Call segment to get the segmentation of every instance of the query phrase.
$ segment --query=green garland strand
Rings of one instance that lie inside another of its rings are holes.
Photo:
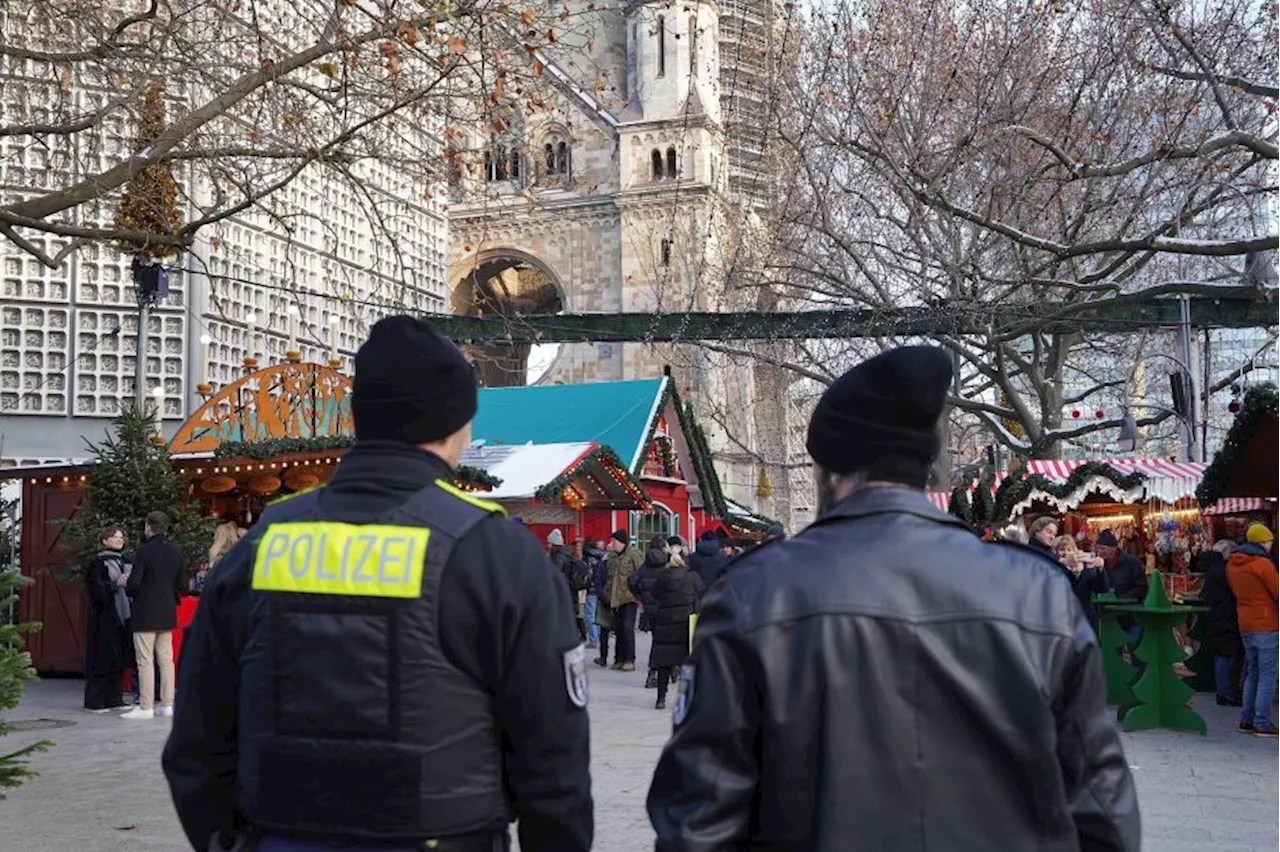
[[[222,443],[213,451],[217,458],[248,458],[260,461],[291,454],[349,449],[356,440],[351,436],[343,435],[273,438],[250,442],[236,441]],[[459,465],[455,473],[455,483],[491,490],[501,485],[503,480],[482,469],[467,465]]]
[[[705,501],[704,509],[709,507],[713,516],[728,520],[727,502],[711,460],[711,455],[705,434],[695,420],[691,403],[686,403],[682,408],[677,404],[682,429],[690,444],[690,454],[696,476]]]
[[[1127,492],[1138,487],[1146,480],[1141,472],[1122,473],[1103,462],[1087,462],[1075,468],[1064,483],[1058,483],[1041,474],[1028,474],[1028,461],[1024,458],[1017,471],[1008,473],[992,494],[991,488],[981,485],[973,489],[974,482],[986,483],[994,479],[994,468],[987,467],[976,473],[969,473],[952,493],[948,511],[971,526],[1002,527],[1013,521],[1013,510],[1035,492],[1046,493],[1058,499],[1070,496],[1091,478],[1104,478]]]
[[[350,448],[354,443],[354,437],[347,435],[328,435],[326,436],[272,438],[256,441],[231,441],[220,444],[213,453],[218,457],[245,457],[260,461],[288,454],[325,451]]]
[[[1241,495],[1230,495],[1225,493],[1229,477],[1239,464],[1244,463],[1244,449],[1264,423],[1277,418],[1278,404],[1277,388],[1275,384],[1268,383],[1248,389],[1244,397],[1241,409],[1227,434],[1222,447],[1206,470],[1196,492],[1196,497],[1201,507],[1212,505],[1222,498]]]
[[[538,489],[535,494],[536,499],[544,503],[562,503],[561,495],[565,487],[578,478],[585,466],[597,459],[607,464],[611,462],[626,473],[627,468],[611,447],[601,445],[560,475]],[[648,497],[640,483],[634,483],[647,502]]]

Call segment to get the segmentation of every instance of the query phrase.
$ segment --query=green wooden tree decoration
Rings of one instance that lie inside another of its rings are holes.
[[[1120,653],[1128,645],[1128,636],[1119,623],[1118,617],[1111,607],[1124,603],[1112,590],[1092,596],[1099,616],[1098,638],[1103,662],[1107,694],[1107,703],[1124,706],[1133,703],[1134,699],[1131,684],[1133,677],[1133,669]]]
[[[1187,705],[1194,692],[1173,670],[1173,666],[1187,657],[1173,630],[1185,621],[1188,613],[1197,608],[1171,605],[1165,592],[1161,573],[1151,574],[1147,596],[1141,606],[1116,606],[1115,611],[1131,614],[1144,631],[1134,654],[1146,667],[1133,685],[1134,702],[1120,708],[1118,718],[1125,730],[1132,731],[1159,727],[1203,733],[1207,732],[1206,721]]]
[[[157,510],[167,513],[172,521],[169,538],[180,548],[188,570],[207,555],[215,520],[204,516],[198,502],[192,499],[172,465],[163,446],[158,446],[151,438],[156,434],[154,415],[129,409],[115,418],[113,432],[99,444],[86,442],[95,462],[86,470],[87,486],[86,501],[64,527],[64,538],[70,545],[69,557],[74,561],[63,572],[63,580],[78,575],[79,567],[101,547],[101,529],[110,524],[119,524],[126,531],[127,549],[132,549],[141,540],[146,514]]]
[[[1183,677],[1184,682],[1196,692],[1216,692],[1216,683],[1215,670],[1216,656],[1209,642],[1208,623],[1203,614],[1199,614],[1188,631],[1188,638],[1197,643],[1194,651],[1186,662],[1186,667],[1192,673]]]
[[[182,218],[177,203],[177,187],[169,164],[165,162],[151,165],[139,171],[125,186],[115,217],[115,224],[117,228],[150,235],[171,236],[181,228]],[[166,111],[163,85],[155,84],[147,89],[139,119],[135,151],[144,151],[164,132],[166,125]],[[144,240],[124,240],[120,245],[121,251],[157,259],[176,254],[178,247],[171,245],[157,245]]]
[[[32,622],[20,624],[12,622],[7,614],[16,611],[18,589],[31,583],[30,579],[13,570],[0,567],[0,711],[11,710],[17,706],[25,689],[25,683],[35,678],[29,653],[22,649],[22,635],[41,629],[41,624]],[[42,740],[8,753],[0,749],[0,801],[5,800],[4,790],[18,787],[25,779],[37,774],[29,765],[30,756],[51,746],[49,741]],[[0,738],[13,730],[0,717]]]

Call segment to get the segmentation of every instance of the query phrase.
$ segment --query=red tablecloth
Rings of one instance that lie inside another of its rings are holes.
[[[175,670],[180,656],[185,632],[193,619],[199,600],[198,595],[184,595],[180,601],[177,612],[177,628],[173,633],[172,641],[174,654]],[[130,671],[126,671],[123,676],[124,692],[131,692],[132,688]]]

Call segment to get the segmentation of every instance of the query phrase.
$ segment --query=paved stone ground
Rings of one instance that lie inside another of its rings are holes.
[[[170,804],[157,759],[171,722],[132,723],[80,711],[83,683],[77,680],[50,680],[35,684],[9,721],[59,720],[73,725],[51,731],[24,731],[5,738],[1,747],[6,751],[44,736],[57,743],[52,750],[36,758],[42,776],[14,792],[0,807],[5,849],[39,852],[142,850],[177,852],[187,847]],[[1235,734],[1235,711],[1216,707],[1211,698],[1196,697],[1196,707],[1210,722],[1209,736],[1156,731],[1125,735],[1126,749],[1137,780],[1145,828],[1145,849],[1159,852],[1275,852],[1280,841],[1278,830],[1278,742]],[[668,714],[652,709],[653,693],[643,689],[643,673],[623,674],[592,668],[593,778],[597,818],[596,849],[605,852],[639,852],[653,848],[643,804],[653,766],[670,729]]]

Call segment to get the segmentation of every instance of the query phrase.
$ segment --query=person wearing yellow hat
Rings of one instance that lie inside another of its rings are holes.
[[[1280,733],[1270,715],[1280,657],[1280,594],[1277,570],[1268,556],[1274,546],[1274,533],[1264,524],[1253,524],[1246,530],[1246,542],[1231,555],[1227,567],[1229,584],[1236,598],[1239,627],[1246,656],[1246,670],[1240,731],[1262,737],[1278,737]]]

